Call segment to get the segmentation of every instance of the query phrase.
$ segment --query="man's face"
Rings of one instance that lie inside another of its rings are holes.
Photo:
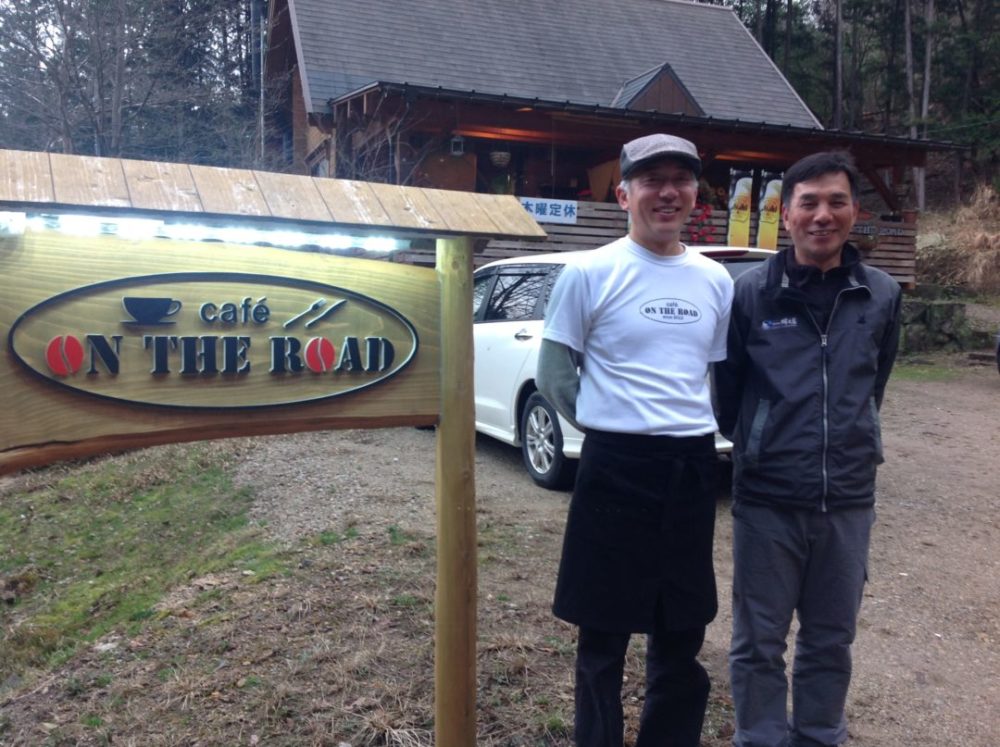
[[[841,250],[858,216],[859,207],[852,197],[847,175],[842,172],[834,172],[795,185],[790,201],[782,209],[783,223],[793,242],[796,261],[800,264],[817,266],[824,272],[839,265]]]
[[[619,187],[615,191],[620,205],[631,217],[630,237],[644,248],[661,255],[680,254],[680,236],[695,202],[697,191],[697,181],[692,171],[680,162],[667,159],[652,164],[632,174],[627,193]]]

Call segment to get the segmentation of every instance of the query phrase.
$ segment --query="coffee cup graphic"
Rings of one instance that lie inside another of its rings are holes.
[[[134,321],[129,321],[125,323],[145,325],[173,324],[173,321],[165,321],[166,317],[172,316],[178,312],[182,306],[181,301],[167,297],[145,297],[131,296],[122,298],[122,305],[126,312],[132,316]]]

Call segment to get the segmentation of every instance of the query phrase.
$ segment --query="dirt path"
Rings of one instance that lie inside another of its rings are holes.
[[[885,442],[888,461],[880,473],[879,518],[873,544],[869,586],[863,608],[856,653],[858,673],[851,699],[852,731],[859,745],[995,745],[1000,743],[1000,494],[1000,382],[994,367],[969,368],[957,381],[926,383],[898,380],[890,383],[885,406]]]
[[[848,706],[850,747],[994,747],[1000,743],[1000,494],[1000,378],[992,367],[969,367],[949,382],[891,380],[883,409],[886,462],[880,470],[876,527],[873,535],[869,575],[854,652],[855,670]],[[727,594],[731,584],[731,559],[726,555],[732,531],[728,515],[720,515],[716,553],[721,595]],[[711,627],[707,649],[718,671],[723,671],[730,617],[726,610]]]

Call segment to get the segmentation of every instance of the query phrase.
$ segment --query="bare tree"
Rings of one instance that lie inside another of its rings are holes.
[[[365,115],[355,110],[338,122],[334,136],[336,159],[336,177],[406,185],[413,185],[420,167],[425,158],[444,144],[440,140],[420,135],[418,131],[423,117],[414,114],[412,110],[383,96]]]
[[[207,0],[31,0],[0,0],[0,137],[6,146],[100,155],[234,163],[251,163],[259,135],[255,116],[257,92],[250,65],[249,9],[245,3],[218,3]]]

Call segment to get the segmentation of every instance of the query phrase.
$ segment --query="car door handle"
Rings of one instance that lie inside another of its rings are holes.
[[[515,339],[520,340],[529,340],[533,338],[533,335],[529,331],[525,329],[521,329],[514,335]]]

